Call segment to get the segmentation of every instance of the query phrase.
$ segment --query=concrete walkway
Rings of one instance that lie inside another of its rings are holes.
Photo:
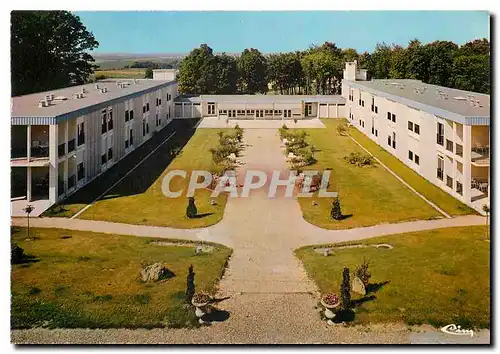
[[[299,261],[294,257],[293,250],[304,245],[364,239],[377,236],[455,226],[484,225],[484,218],[479,216],[465,216],[454,218],[389,224],[346,230],[325,230],[303,221],[300,207],[295,198],[285,198],[280,192],[275,198],[267,198],[267,186],[251,192],[249,198],[229,198],[223,220],[212,227],[191,230],[144,226],[75,219],[51,218],[31,219],[33,227],[50,227],[141,236],[213,241],[232,247],[234,251],[225,274],[220,283],[218,296],[231,297],[220,303],[220,308],[231,313],[228,320],[199,330],[171,329],[149,331],[137,330],[63,330],[51,331],[39,329],[23,331],[13,331],[13,340],[32,343],[43,341],[82,343],[310,343],[394,343],[425,342],[425,338],[421,338],[403,325],[384,325],[367,328],[330,327],[320,320],[317,305],[319,294],[315,284],[309,280]],[[273,170],[280,170],[283,179],[288,172],[276,129],[247,129],[244,136],[247,146],[241,158],[241,165],[237,171],[237,180],[240,185],[247,170],[259,170],[271,175]],[[436,333],[432,338],[441,338],[438,331],[429,327],[422,330],[422,334]],[[13,219],[13,225],[26,225],[26,219]],[[450,342],[463,339],[448,334]]]

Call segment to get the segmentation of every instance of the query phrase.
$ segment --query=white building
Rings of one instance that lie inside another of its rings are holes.
[[[173,101],[178,94],[176,81],[154,80],[105,80],[97,83],[71,87],[51,91],[20,96],[12,98],[11,121],[11,141],[12,199],[27,202],[38,202],[38,213],[75,192],[116,163],[168,124],[173,117],[174,106]]]
[[[481,212],[484,204],[489,205],[490,167],[489,151],[490,145],[490,99],[489,95],[465,91],[427,84],[417,80],[389,79],[366,81],[366,72],[357,69],[357,62],[347,63],[342,84],[342,95],[346,100],[346,115],[353,126],[426,179],[459,200]]]

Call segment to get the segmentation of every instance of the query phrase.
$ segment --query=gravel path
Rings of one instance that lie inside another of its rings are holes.
[[[219,242],[233,248],[234,252],[226,272],[220,283],[218,296],[230,298],[220,303],[218,307],[229,315],[229,319],[197,330],[179,329],[132,330],[123,329],[111,330],[55,330],[37,329],[12,331],[12,341],[16,343],[264,343],[408,343],[413,342],[430,343],[466,341],[465,337],[446,334],[429,327],[416,327],[409,330],[404,324],[391,324],[362,327],[329,326],[321,320],[317,306],[319,294],[315,284],[309,280],[299,261],[294,257],[293,250],[304,245],[362,239],[384,235],[445,227],[484,224],[484,218],[479,216],[465,216],[456,218],[389,224],[346,230],[325,230],[303,221],[299,203],[293,198],[284,198],[280,192],[275,198],[267,198],[268,184],[261,189],[252,191],[248,198],[229,198],[223,220],[218,224],[208,228],[189,230],[112,223],[108,222],[57,218],[39,218],[30,220],[33,227],[53,227],[122,234]],[[238,185],[242,183],[246,170],[259,170],[271,175],[273,170],[280,170],[283,179],[288,170],[276,131],[272,129],[246,129],[245,134],[246,147],[237,172]],[[489,330],[472,340],[483,342],[489,340]],[[25,219],[13,219],[13,225],[25,225]]]

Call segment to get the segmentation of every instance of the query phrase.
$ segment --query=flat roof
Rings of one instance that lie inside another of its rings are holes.
[[[274,102],[279,103],[295,103],[300,104],[302,101],[307,102],[330,103],[335,104],[345,104],[345,98],[339,95],[198,95],[200,96],[188,97],[178,97],[174,100],[177,102],[187,102],[198,103],[202,102],[233,103],[272,103]]]
[[[404,104],[412,106],[411,101],[424,105],[465,117],[490,117],[490,95],[423,83],[421,80],[399,79],[377,79],[370,81],[347,81],[351,87],[362,87],[376,94],[383,93],[386,95],[379,95],[398,102],[404,100]],[[422,109],[422,105],[414,108]]]
[[[106,103],[113,104],[109,101],[120,100],[133,97],[175,83],[175,81],[144,79],[135,80],[127,79],[120,79],[118,80],[105,80],[94,83],[69,87],[53,90],[14,97],[12,98],[11,117],[14,118],[60,117],[75,112],[82,114],[86,114],[81,110],[88,110],[91,108],[99,109],[95,107]],[[54,94],[55,98],[48,107],[39,107],[39,101],[44,99],[47,94]],[[73,95],[81,92],[85,88],[84,98],[77,99]],[[104,93],[99,92],[101,88],[106,88],[108,92]],[[118,83],[127,83],[128,85],[122,88]],[[65,97],[65,100],[58,100],[57,97]],[[96,90],[96,83],[100,87]]]

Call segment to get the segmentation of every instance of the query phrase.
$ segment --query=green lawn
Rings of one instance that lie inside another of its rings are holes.
[[[172,144],[166,144],[102,198],[81,214],[78,218],[93,220],[101,220],[124,223],[163,226],[179,228],[192,228],[203,227],[214,224],[222,219],[227,198],[227,194],[221,194],[216,199],[217,205],[210,205],[210,191],[205,189],[196,191],[195,199],[199,217],[192,219],[186,217],[187,198],[186,193],[191,170],[211,170],[212,166],[211,154],[208,149],[215,146],[218,141],[217,133],[225,129],[197,129],[177,157],[172,162],[169,152],[172,148]],[[187,178],[175,177],[171,180],[170,187],[172,191],[184,190],[182,196],[177,198],[168,198],[162,192],[162,181],[167,172],[173,170],[183,170],[188,172]]]
[[[334,254],[327,257],[313,251],[313,246],[308,246],[295,251],[303,263],[308,274],[317,284],[322,293],[331,292],[339,293],[343,267],[349,267],[351,275],[364,258],[369,262],[369,269],[372,275],[370,284],[378,284],[379,290],[367,295],[364,302],[355,309],[354,323],[363,324],[378,322],[394,322],[403,321],[408,324],[417,324],[428,323],[435,326],[440,326],[453,323],[460,324],[465,328],[476,327],[489,327],[490,319],[490,243],[486,241],[486,226],[473,226],[432,230],[394,235],[362,241],[363,244],[389,243],[395,247],[391,250],[371,247],[342,249],[334,250]],[[369,301],[370,294],[375,297]]]
[[[436,186],[429,182],[384,149],[355,128],[351,127],[348,132],[354,139],[369,151],[406,182],[414,188],[418,192],[431,201],[448,214],[452,216],[470,214],[476,212]]]
[[[15,228],[11,239],[22,247],[28,255],[35,257],[39,261],[12,266],[12,298],[11,321],[12,328],[27,328],[41,326],[60,328],[162,327],[167,326],[173,327],[192,326],[197,321],[190,306],[185,305],[186,276],[190,265],[194,266],[196,290],[214,293],[231,250],[223,245],[213,244],[215,250],[210,254],[195,255],[195,245],[190,243],[168,246],[155,245],[147,238],[56,229],[31,229],[31,235],[36,234],[36,240],[27,241],[26,229]],[[139,278],[142,265],[163,261],[176,276],[164,282],[144,283]]]
[[[333,220],[330,216],[332,198],[318,198],[316,194],[313,198],[298,198],[305,220],[320,227],[328,229],[341,229],[368,226],[383,223],[390,223],[420,219],[427,219],[441,217],[441,214],[412,192],[387,171],[379,165],[361,167],[357,167],[346,162],[343,158],[352,152],[362,152],[364,151],[347,136],[341,136],[337,134],[336,127],[343,120],[331,119],[322,120],[327,129],[305,129],[308,135],[307,140],[319,150],[315,155],[317,161],[314,165],[308,166],[304,169],[323,171],[331,168],[330,185],[329,191],[336,191],[340,198],[342,212],[347,217],[340,221]],[[313,200],[319,205],[312,205]]]

